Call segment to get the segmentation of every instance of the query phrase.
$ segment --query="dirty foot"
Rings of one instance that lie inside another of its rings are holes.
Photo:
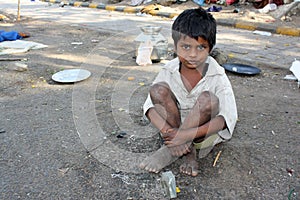
[[[161,147],[161,148],[157,150],[154,154],[148,157],[140,164],[140,168],[150,172],[157,173],[162,169],[167,166],[179,158],[176,156],[172,156],[171,152],[168,147],[164,146]]]
[[[198,174],[199,165],[196,159],[196,149],[192,147],[191,150],[191,152],[184,157],[185,159],[184,163],[180,166],[180,172],[184,174],[186,174],[190,176],[197,176]]]

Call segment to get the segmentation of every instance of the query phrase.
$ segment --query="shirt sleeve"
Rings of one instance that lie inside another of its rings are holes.
[[[238,118],[237,111],[236,103],[233,91],[230,84],[228,79],[228,81],[227,86],[222,89],[223,90],[218,91],[216,95],[218,96],[219,100],[219,116],[223,116],[225,120],[227,127],[228,128],[223,130],[218,133],[223,139],[227,140],[231,138]]]
[[[150,108],[154,107],[154,106],[151,99],[150,95],[149,93],[145,102],[144,101],[143,109],[143,113],[145,116],[147,112]]]
[[[162,69],[156,77],[152,84],[152,85],[156,83],[164,81],[164,82],[168,82],[167,78],[166,80],[167,74],[167,69],[163,68]],[[143,109],[143,113],[145,116],[147,112],[150,108],[154,107],[154,104],[153,104],[149,93],[145,102],[144,101]]]

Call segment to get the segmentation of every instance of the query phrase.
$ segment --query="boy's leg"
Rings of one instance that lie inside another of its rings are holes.
[[[198,127],[204,124],[214,117],[215,117],[219,110],[219,101],[217,97],[213,94],[207,91],[206,91],[202,93],[201,93],[191,111],[189,112],[180,128],[181,129],[186,129],[191,128]],[[180,171],[188,175],[195,176],[198,174],[198,170],[199,166],[197,160],[196,148],[192,148],[191,153],[186,156],[185,159],[185,163],[183,163],[180,167]],[[202,141],[206,138],[196,138],[195,141]]]
[[[179,110],[177,106],[177,101],[174,95],[170,89],[168,84],[164,82],[160,82],[153,85],[150,89],[150,96],[153,103],[155,107],[148,110],[147,116],[153,125],[157,127],[162,132],[161,134],[170,128],[179,128],[181,121],[180,114]],[[170,150],[167,146],[163,146],[152,155],[144,160],[140,165],[141,168],[146,170],[152,172],[158,173],[161,169],[175,161],[178,157],[172,155]]]
[[[172,92],[167,83],[163,82],[160,82],[153,85],[150,90],[150,95],[152,102],[153,103],[155,107],[149,112],[147,116],[151,121],[151,122],[155,122],[156,120],[152,116],[150,112],[154,112],[155,111],[161,117],[160,121],[162,121],[166,124],[162,127],[164,128],[156,127],[160,130],[166,131],[167,128],[179,128],[179,127],[181,123],[180,113],[177,105],[177,101],[175,96]]]

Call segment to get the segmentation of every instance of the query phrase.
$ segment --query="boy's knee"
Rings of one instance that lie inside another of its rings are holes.
[[[157,99],[164,99],[166,97],[170,95],[170,89],[168,84],[164,82],[161,82],[157,83],[151,86],[150,91],[150,95],[152,99],[152,100]]]
[[[202,113],[206,113],[212,115],[216,115],[219,111],[219,100],[217,96],[212,93],[208,91],[205,91],[201,93],[197,100],[197,102],[200,108],[200,112]]]

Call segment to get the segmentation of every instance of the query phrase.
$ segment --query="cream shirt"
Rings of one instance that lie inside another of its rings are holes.
[[[223,116],[226,122],[228,128],[219,132],[219,143],[221,139],[227,140],[231,138],[237,121],[237,111],[235,99],[231,84],[226,74],[224,69],[215,61],[215,59],[209,56],[205,62],[209,64],[208,69],[206,74],[189,93],[183,84],[179,70],[179,59],[177,58],[173,59],[164,66],[155,79],[153,83],[154,84],[158,82],[166,82],[169,86],[171,90],[174,94],[178,102],[179,106],[180,112],[186,115],[195,103],[199,95],[204,91],[209,91],[216,95],[219,99],[219,111],[218,115]],[[149,94],[143,106],[144,114],[151,108],[154,107]],[[180,116],[183,118],[186,116]]]

